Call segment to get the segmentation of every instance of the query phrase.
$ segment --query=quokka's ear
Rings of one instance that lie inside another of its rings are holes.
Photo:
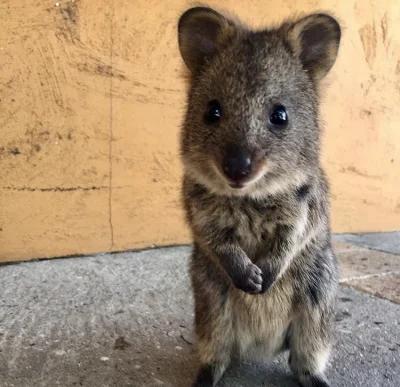
[[[338,52],[341,36],[341,29],[339,24],[331,15],[319,13],[306,16],[292,23],[286,24],[283,28],[289,42],[296,56],[298,56],[304,67],[310,74],[315,81],[318,81],[325,77],[335,62]]]
[[[180,17],[178,25],[178,38],[180,51],[183,59],[189,70],[193,73],[199,70],[204,64],[208,60],[212,59],[223,46],[229,42],[232,37],[237,33],[237,28],[234,22],[217,12],[209,8],[203,7],[196,7],[188,10]]]

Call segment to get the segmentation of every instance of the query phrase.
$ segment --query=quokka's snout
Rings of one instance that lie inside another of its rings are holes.
[[[258,175],[262,173],[265,168],[266,161],[262,156],[262,152],[258,150],[252,149],[250,147],[233,143],[229,143],[217,153],[215,159],[216,166],[221,175],[231,187],[239,189],[244,187],[256,179],[257,179]]]

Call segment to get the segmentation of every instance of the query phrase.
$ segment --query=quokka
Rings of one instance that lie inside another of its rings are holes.
[[[331,246],[328,193],[328,184],[320,164],[319,90],[321,81],[332,67],[337,57],[342,29],[331,15],[320,13],[285,21],[278,27],[254,30],[221,13],[206,7],[189,8],[180,18],[178,26],[179,47],[183,59],[190,72],[187,110],[181,134],[181,154],[184,167],[183,198],[187,219],[193,235],[194,247],[191,259],[191,278],[195,301],[195,325],[197,350],[201,365],[193,386],[215,387],[235,354],[243,357],[256,355],[268,360],[284,350],[290,350],[289,363],[294,375],[302,387],[329,387],[324,373],[332,342],[332,326],[338,282],[337,262]]]

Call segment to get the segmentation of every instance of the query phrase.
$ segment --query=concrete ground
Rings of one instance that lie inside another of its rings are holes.
[[[49,387],[64,386],[107,387],[149,386],[188,387],[197,368],[192,339],[193,304],[187,272],[189,246],[144,251],[32,262],[0,266],[0,387]],[[379,251],[343,242],[343,238],[337,237],[336,249],[340,258],[342,278],[336,322],[338,334],[337,341],[327,373],[333,386],[398,387],[400,382],[400,256],[394,250],[378,244]],[[233,364],[219,385],[223,387],[281,386],[294,387],[285,355],[268,365],[252,364]]]

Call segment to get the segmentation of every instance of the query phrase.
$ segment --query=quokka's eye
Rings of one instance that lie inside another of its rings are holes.
[[[212,124],[216,123],[221,119],[222,111],[220,104],[217,100],[213,100],[209,102],[205,116],[205,120],[207,124]]]
[[[289,121],[287,112],[284,106],[280,105],[275,105],[277,106],[274,106],[270,113],[269,120],[270,125],[275,129],[281,129],[285,128],[288,124]]]

